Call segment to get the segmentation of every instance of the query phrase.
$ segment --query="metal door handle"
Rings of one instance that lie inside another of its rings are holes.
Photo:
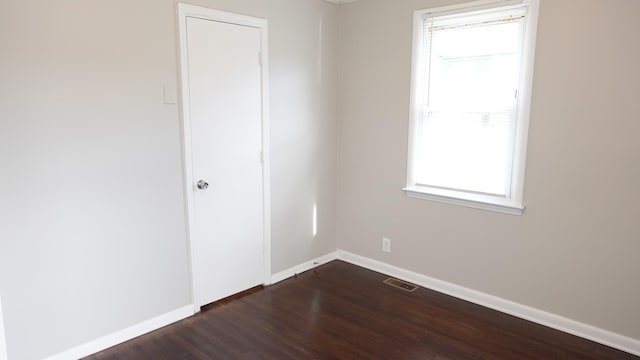
[[[206,181],[201,179],[201,180],[198,181],[197,184],[198,189],[204,190],[208,188],[209,186],[209,185]]]

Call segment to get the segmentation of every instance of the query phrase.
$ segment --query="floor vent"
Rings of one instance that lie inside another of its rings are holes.
[[[389,278],[383,281],[383,282],[388,285],[405,290],[406,291],[412,292],[419,288],[417,287],[419,286],[410,283],[404,282],[404,281],[393,278]]]

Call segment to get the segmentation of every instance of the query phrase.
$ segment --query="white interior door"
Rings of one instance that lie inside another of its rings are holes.
[[[263,151],[263,124],[262,29],[257,27],[185,15],[183,43],[183,88],[185,116],[185,144],[190,144],[187,155],[190,208],[190,238],[195,305],[199,307],[261,284],[265,283],[265,238]]]

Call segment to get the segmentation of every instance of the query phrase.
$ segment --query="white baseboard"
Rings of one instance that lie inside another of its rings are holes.
[[[410,282],[464,300],[568,333],[612,347],[632,354],[640,356],[640,340],[631,338],[540,310],[430,277],[342,250],[338,250],[313,260],[293,267],[272,275],[270,280],[273,284],[337,259]],[[193,315],[194,307],[189,305],[119,331],[44,359],[47,360],[73,360],[87,356],[155,330]],[[0,360],[7,360],[2,323],[2,315],[0,311]]]
[[[87,356],[155,330],[193,315],[195,308],[192,304],[138,324],[79,346],[73,348],[47,358],[44,360],[73,360]],[[333,252],[323,256],[280,272],[271,276],[271,283],[274,284],[281,281],[336,259],[337,253]],[[7,360],[2,355],[0,351],[0,360]]]
[[[410,282],[420,286],[508,314],[596,342],[636,355],[640,356],[640,340],[631,338],[557,315],[467,288],[430,277],[345,251],[337,250],[337,258],[346,262]]]
[[[289,278],[298,274],[312,269],[316,267],[329,262],[337,259],[337,252],[333,252],[315,259],[298,265],[277,273],[271,276],[271,284],[274,284]]]
[[[44,360],[74,360],[96,353],[113,346],[158,329],[193,315],[194,313],[194,307],[189,305],[132,326],[73,348],[49,357]]]

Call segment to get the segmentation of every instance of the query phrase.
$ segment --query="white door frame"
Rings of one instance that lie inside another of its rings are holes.
[[[4,324],[2,307],[1,294],[0,296],[0,360],[7,360],[8,357],[6,347],[6,340],[4,328]]]
[[[198,274],[194,270],[193,262],[194,258],[191,233],[194,226],[194,197],[195,181],[193,177],[192,159],[191,122],[190,109],[188,105],[190,101],[188,72],[187,41],[186,22],[188,17],[217,21],[261,29],[261,61],[262,65],[261,76],[262,112],[262,142],[263,170],[262,174],[263,206],[263,226],[264,285],[271,284],[271,252],[270,175],[269,126],[268,67],[268,20],[179,3],[178,8],[179,39],[180,49],[181,104],[184,172],[187,222],[187,235],[189,248],[192,298],[195,312],[199,312],[199,295],[195,286]]]

